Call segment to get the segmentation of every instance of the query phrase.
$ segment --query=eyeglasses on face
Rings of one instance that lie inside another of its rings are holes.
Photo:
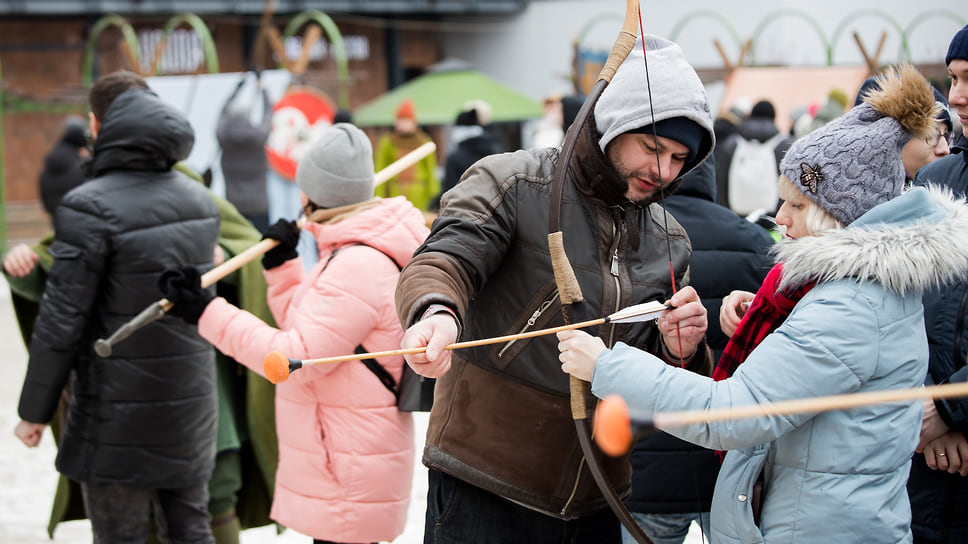
[[[952,131],[936,129],[932,136],[927,137],[923,140],[930,146],[935,148],[943,138],[945,140],[949,147],[953,142],[954,135]]]

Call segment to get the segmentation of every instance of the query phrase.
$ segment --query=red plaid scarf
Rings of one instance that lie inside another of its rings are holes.
[[[779,293],[778,289],[782,275],[782,262],[772,268],[764,280],[749,308],[725,348],[715,368],[712,376],[714,380],[719,381],[730,377],[736,369],[761,342],[768,335],[779,327],[802,297],[813,287],[815,283],[809,283],[798,288]]]

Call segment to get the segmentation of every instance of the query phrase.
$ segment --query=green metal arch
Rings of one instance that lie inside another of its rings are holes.
[[[924,22],[929,19],[936,17],[944,19],[948,21],[956,21],[958,26],[964,27],[968,22],[958,14],[949,10],[931,10],[920,13],[912,20],[904,30],[906,36],[910,36],[913,31]]]
[[[921,12],[910,22],[905,30],[905,32],[909,33],[928,19],[936,17],[955,21],[958,25],[963,26],[967,24],[966,19],[954,12],[949,10],[931,10],[929,11]]]
[[[207,67],[209,73],[219,73],[219,66],[216,46],[207,26],[201,18],[192,13],[183,13],[173,16],[168,20],[163,28],[163,42],[167,40],[168,35],[176,28],[183,24],[187,24],[191,29],[195,31],[202,41],[203,51]]]
[[[130,24],[122,17],[116,14],[110,14],[102,17],[93,25],[85,47],[85,53],[82,68],[82,75],[84,86],[90,86],[93,80],[93,67],[94,55],[98,38],[105,29],[111,26],[116,26],[120,28],[122,36],[135,58],[140,61],[141,57],[140,45],[139,45],[136,34]]]
[[[349,109],[348,87],[350,82],[347,59],[341,33],[331,18],[319,10],[308,10],[299,14],[288,23],[283,32],[283,39],[291,37],[306,23],[312,21],[320,25],[325,32],[332,45],[332,49],[337,65],[337,73],[339,85],[338,105],[345,109]],[[280,60],[280,69],[285,67]]]
[[[716,12],[709,10],[700,10],[688,14],[680,19],[673,27],[670,33],[670,41],[678,43],[677,39],[679,35],[684,29],[687,24],[694,22],[699,19],[708,18],[720,23],[724,26],[729,33],[738,49],[742,52],[742,39],[735,28],[727,18]]]
[[[788,8],[782,8],[766,14],[753,30],[753,46],[750,51],[750,65],[755,65],[755,45],[766,26],[776,20],[779,16],[788,15],[798,17],[806,21],[817,33],[826,50],[827,64],[832,66],[832,52],[828,41],[821,26],[818,22],[805,12],[800,10]]]
[[[910,60],[910,50],[907,37],[907,34],[897,21],[884,12],[874,9],[864,9],[852,12],[846,15],[836,27],[833,33],[830,46],[828,64],[833,64],[833,49],[850,23],[852,23],[862,16],[873,16],[887,21],[899,34],[901,38],[901,48],[898,54],[898,59]]]

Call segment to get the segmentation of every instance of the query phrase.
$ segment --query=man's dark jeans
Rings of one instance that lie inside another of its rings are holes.
[[[620,544],[622,540],[619,520],[608,508],[598,513],[567,521],[555,518],[519,505],[436,470],[429,469],[427,507],[424,540],[426,544]]]

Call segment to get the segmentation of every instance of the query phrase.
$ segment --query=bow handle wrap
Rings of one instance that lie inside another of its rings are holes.
[[[611,81],[618,68],[631,51],[635,44],[637,37],[639,14],[639,6],[637,0],[626,0],[626,12],[623,21],[623,26],[618,36],[615,41],[604,65],[600,72],[598,80],[604,80],[606,83]]]
[[[559,290],[563,307],[584,300],[581,290],[574,272],[565,252],[560,225],[561,204],[564,184],[569,162],[573,153],[579,130],[574,130],[567,135],[554,174],[549,222],[549,230],[548,241],[556,283]],[[579,127],[590,114],[599,96],[633,48],[637,39],[639,8],[637,0],[626,0],[626,10],[622,28],[614,43],[595,85],[579,112],[575,121]],[[574,412],[584,412],[583,408]]]
[[[615,42],[605,63],[600,72],[598,80],[608,82],[613,78],[619,67],[635,45],[637,38],[634,28],[630,31],[623,28],[620,32]],[[633,8],[637,8],[636,4]]]

